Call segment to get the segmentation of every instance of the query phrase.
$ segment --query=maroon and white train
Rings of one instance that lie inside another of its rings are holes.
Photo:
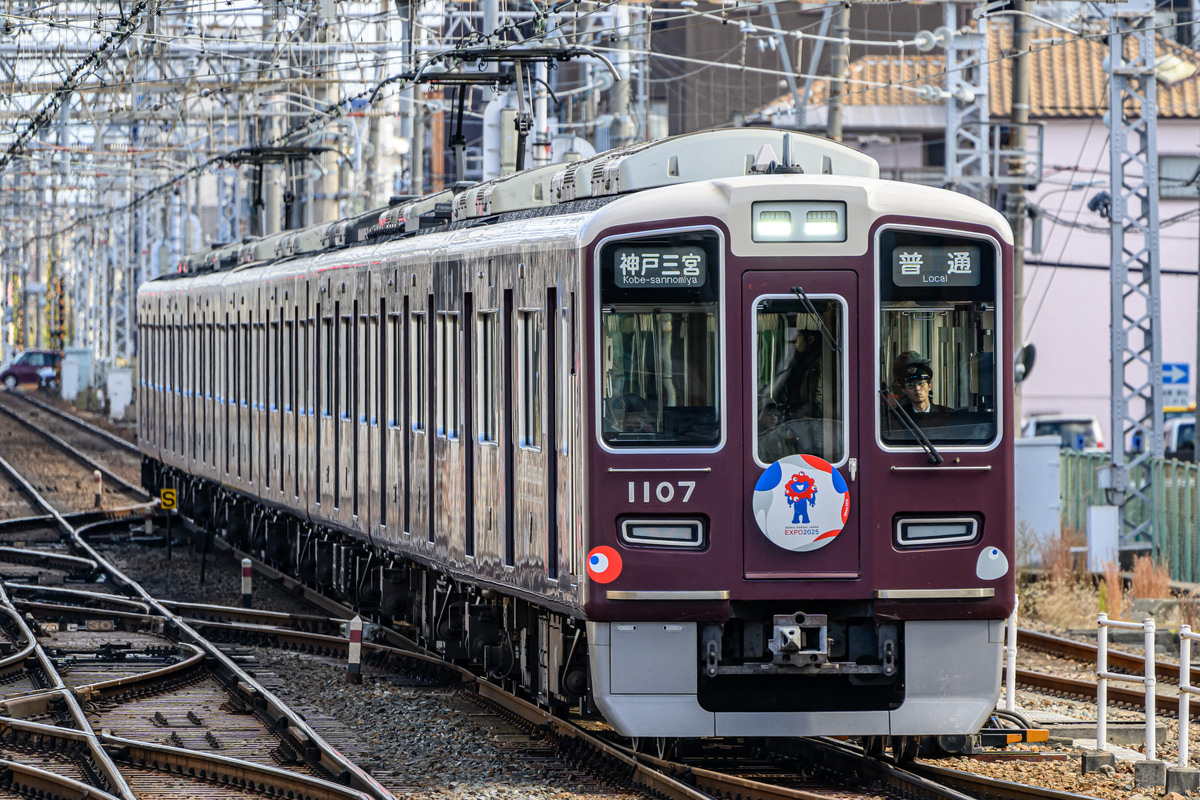
[[[176,275],[146,283],[139,289],[139,424],[148,488],[178,487],[184,514],[302,579],[336,590],[375,620],[405,624],[425,644],[550,706],[597,708],[621,734],[645,737],[965,734],[979,729],[998,697],[1004,620],[1012,609],[1014,538],[1010,229],[998,212],[957,193],[879,179],[876,162],[849,148],[810,136],[740,128],[675,137],[395,205],[370,215],[200,254]]]

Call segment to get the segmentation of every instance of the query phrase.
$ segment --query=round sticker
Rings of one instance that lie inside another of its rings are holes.
[[[796,552],[806,552],[819,549],[831,543],[844,528],[849,512],[849,493],[847,484],[840,474],[830,463],[819,457],[811,455],[791,455],[773,463],[761,475],[755,488],[752,504],[756,523],[769,540],[784,549]]]
[[[622,560],[620,555],[614,548],[607,546],[599,546],[592,549],[588,556],[587,571],[590,578],[599,583],[609,583],[615,580],[620,574],[622,570]]]

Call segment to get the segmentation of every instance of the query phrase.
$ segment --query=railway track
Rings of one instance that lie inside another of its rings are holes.
[[[36,513],[0,528],[0,709],[0,747],[20,755],[24,769],[7,772],[0,762],[0,787],[50,785],[60,797],[200,796],[216,788],[218,796],[390,797],[383,788],[333,751],[322,752],[319,737],[223,651],[261,645],[323,658],[344,659],[347,651],[346,620],[353,612],[335,601],[310,595],[329,615],[287,614],[196,604],[158,602],[106,564],[84,537],[102,538],[127,525],[95,514],[63,516],[25,482]],[[582,766],[605,782],[639,787],[655,796],[692,800],[715,797],[807,800],[847,795],[965,798],[949,785],[975,786],[975,775],[925,777],[866,756],[843,743],[783,741],[742,753],[734,770],[729,745],[717,741],[710,751],[671,763],[640,754],[569,719],[558,718],[424,652],[400,632],[375,626],[363,648],[367,666],[418,687],[450,687],[481,705],[477,716],[494,717],[525,731],[518,745],[533,758],[560,758],[566,771]],[[993,797],[1072,797],[1023,787],[991,787],[983,791]],[[76,449],[67,436],[33,425],[65,453]],[[312,592],[293,583],[262,565],[270,580],[295,593]]]
[[[4,432],[0,439],[0,456],[12,465],[38,493],[46,498],[50,507],[63,514],[86,509],[115,510],[144,505],[149,498],[142,489],[119,475],[104,464],[82,453],[68,442],[42,428],[25,414],[15,412],[0,401],[0,422]],[[94,476],[97,471],[102,475],[99,497]],[[0,392],[8,400],[11,393]]]
[[[1085,680],[1030,670],[1018,669],[1015,673],[1018,685],[1049,694],[1095,701],[1097,694],[1096,680]],[[1057,657],[1095,663],[1097,649],[1095,645],[1039,632],[1020,629],[1017,637],[1018,647],[1037,650]],[[1141,711],[1145,711],[1145,690],[1110,681],[1107,688],[1107,698],[1110,705]],[[1107,656],[1110,670],[1135,675],[1143,674],[1144,657],[1109,648]],[[1157,690],[1155,694],[1155,710],[1157,715],[1173,717],[1178,715],[1178,692]],[[1155,675],[1157,680],[1178,684],[1180,667],[1177,663],[1161,660],[1155,660]],[[1194,702],[1189,706],[1189,718],[1200,719],[1200,703]],[[1193,667],[1191,681],[1200,681],[1200,669]]]
[[[241,667],[102,558],[85,540],[86,529],[125,526],[124,522],[102,521],[79,527],[71,524],[2,458],[0,468],[40,506],[45,522],[10,526],[4,533],[13,544],[0,547],[0,711],[0,746],[21,754],[22,763],[44,768],[36,777],[46,783],[55,775],[67,782],[54,789],[58,796],[84,796],[68,784],[71,780],[116,797],[191,797],[215,793],[221,796],[273,796],[326,798],[392,798],[391,794],[337,751]]]
[[[857,796],[896,796],[942,798],[984,797],[999,798],[1078,798],[1082,795],[1000,781],[982,776],[920,764],[905,764],[904,768],[866,756],[856,746],[828,741],[817,745],[808,740],[766,741],[749,748],[720,741],[672,762],[636,751],[615,737],[572,718],[551,717],[544,710],[524,703],[464,670],[449,671],[444,661],[418,652],[421,648],[386,628],[374,627],[364,636],[363,664],[380,674],[401,676],[430,685],[455,686],[473,693],[533,726],[527,730],[554,737],[558,749],[575,754],[583,748],[596,748],[590,759],[613,759],[616,752],[627,769],[633,770],[634,781],[668,796],[677,796],[650,781],[642,782],[633,763],[668,774],[707,797],[753,800],[825,800],[852,792]],[[275,614],[244,609],[176,603],[197,628],[216,641],[289,650],[309,656],[345,661],[348,645],[343,630],[349,609],[327,600],[341,612],[331,617]],[[392,640],[388,645],[370,639],[371,635]],[[599,736],[605,747],[598,748],[589,741]],[[241,551],[234,551],[235,558],[250,557]],[[575,744],[577,736],[588,745]]]

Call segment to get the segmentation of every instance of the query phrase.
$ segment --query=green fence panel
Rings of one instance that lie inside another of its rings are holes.
[[[1152,523],[1152,553],[1158,560],[1167,562],[1173,580],[1200,583],[1200,468],[1194,463],[1163,459],[1150,459],[1131,470],[1130,483],[1144,482],[1147,470],[1152,477],[1152,510],[1143,499],[1129,499],[1125,509],[1126,519],[1138,524],[1149,519]],[[1062,450],[1060,478],[1063,529],[1086,532],[1087,507],[1107,503],[1106,493],[1098,486],[1098,472],[1110,463],[1104,454]]]

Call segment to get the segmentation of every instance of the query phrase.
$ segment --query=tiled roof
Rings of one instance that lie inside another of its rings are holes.
[[[1108,86],[1103,61],[1108,51],[1107,37],[1079,39],[1048,28],[1034,29],[1031,71],[1031,119],[1098,117],[1108,108]],[[884,84],[879,87],[847,83],[845,105],[866,106],[941,105],[941,100],[924,100],[913,90],[925,84],[943,88],[945,60],[941,55],[903,55],[868,55],[851,62],[849,79]],[[1013,59],[1000,57],[1011,52],[1011,27],[994,23],[990,27],[990,115],[994,118],[1007,118],[1011,105],[1011,76]],[[1170,86],[1158,83],[1157,98],[1160,118],[1200,118],[1200,72],[1190,78]],[[1172,54],[1200,68],[1200,54],[1156,34],[1157,56]],[[815,81],[809,103],[820,106],[828,102],[829,81]],[[759,112],[765,116],[792,109],[791,94],[782,96]]]

